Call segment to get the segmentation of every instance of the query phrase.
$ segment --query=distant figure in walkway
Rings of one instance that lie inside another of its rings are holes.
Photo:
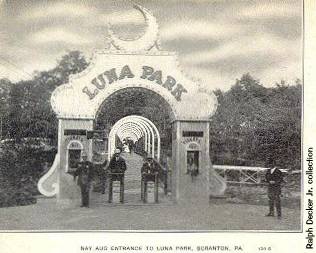
[[[129,152],[132,153],[134,147],[134,143],[133,140],[128,140],[128,142]]]
[[[194,160],[194,157],[191,156],[187,158],[187,173],[185,174],[190,174],[192,176],[197,176],[199,174],[198,167]]]
[[[122,148],[123,152],[128,153],[130,153],[129,146],[126,144],[124,144]]]
[[[129,153],[130,152],[128,144],[127,139],[124,139],[122,143],[122,152]]]
[[[93,172],[94,168],[93,163],[87,160],[87,155],[88,154],[83,151],[81,157],[81,161],[77,164],[77,168],[75,172],[74,173],[74,178],[75,180],[78,175],[78,185],[80,186],[81,192],[81,200],[82,202],[81,207],[89,207],[89,196],[91,184],[91,182],[93,178]]]
[[[276,167],[274,162],[270,159],[268,162],[269,169],[267,171],[265,177],[268,184],[268,188],[269,208],[269,213],[265,216],[274,216],[274,206],[276,206],[277,214],[278,218],[281,218],[281,201],[280,197],[281,193],[281,185],[283,181],[283,176],[281,171]]]

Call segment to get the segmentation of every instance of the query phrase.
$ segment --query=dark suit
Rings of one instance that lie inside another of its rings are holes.
[[[126,164],[125,160],[121,157],[119,156],[117,160],[116,159],[115,155],[111,160],[109,165],[109,169],[111,173],[124,173],[126,170]]]
[[[147,181],[155,181],[155,174],[159,172],[157,165],[154,162],[154,161],[151,163],[147,161],[143,164],[143,165],[141,169],[142,176],[145,175],[146,175]]]
[[[77,177],[78,175],[78,186],[79,184],[81,190],[81,194],[82,206],[89,207],[89,194],[92,178],[93,180],[93,164],[89,161],[82,161],[77,164],[77,169],[74,173],[74,177]]]
[[[126,170],[126,163],[124,159],[122,157],[118,156],[119,157],[114,156],[111,160],[109,164],[110,175],[109,188],[109,203],[113,202],[112,201],[113,195],[113,181],[120,181],[120,202],[123,203],[124,201],[124,174]]]
[[[268,184],[268,188],[269,208],[269,213],[270,215],[274,215],[274,206],[275,204],[276,208],[278,216],[281,216],[281,202],[280,198],[281,192],[281,185],[283,181],[283,177],[282,172],[278,169],[276,168],[273,173],[271,173],[271,169],[268,169],[265,177]]]
[[[147,192],[148,182],[150,181],[154,182],[155,192],[155,202],[158,202],[158,181],[159,167],[153,160],[151,164],[149,161],[146,161],[143,165],[141,169],[141,198],[144,202],[145,204],[147,201]]]

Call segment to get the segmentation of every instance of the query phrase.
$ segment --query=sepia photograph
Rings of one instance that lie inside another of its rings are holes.
[[[135,1],[93,0],[1,0],[0,5],[0,232],[116,232],[214,232],[285,233],[302,232],[304,207],[302,142],[303,130],[303,1],[299,0],[170,0],[139,0]],[[214,245],[181,251],[242,251],[237,247],[227,248]],[[314,151],[311,146],[306,152],[311,165]],[[313,247],[312,226],[307,244]],[[177,251],[161,247],[160,251]],[[312,165],[308,177],[312,181]]]

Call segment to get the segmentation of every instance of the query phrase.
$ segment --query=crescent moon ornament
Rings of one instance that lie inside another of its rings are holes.
[[[140,6],[135,4],[133,7],[141,12],[144,17],[147,27],[144,35],[137,39],[130,40],[126,40],[118,38],[115,34],[110,24],[108,29],[111,42],[114,47],[119,50],[130,51],[147,51],[154,47],[157,43],[158,33],[158,25],[156,21],[156,18],[146,9]]]

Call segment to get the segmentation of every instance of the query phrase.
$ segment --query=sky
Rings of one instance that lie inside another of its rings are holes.
[[[294,0],[203,0],[188,1],[162,0],[157,1],[135,0],[135,2],[150,10],[156,18],[159,26],[159,37],[161,49],[167,51],[177,52],[181,68],[188,75],[201,80],[203,86],[211,90],[217,89],[228,90],[242,74],[249,73],[267,87],[271,87],[281,80],[292,83],[298,78],[302,79],[302,1]],[[107,28],[109,22],[120,37],[132,39],[141,36],[146,28],[145,20],[138,10],[134,9],[132,1],[82,0],[55,1],[43,0],[0,0],[0,77],[6,77],[13,81],[32,78],[34,71],[48,70],[57,65],[57,60],[71,50],[81,50],[88,60],[95,49],[107,49],[109,45]]]

